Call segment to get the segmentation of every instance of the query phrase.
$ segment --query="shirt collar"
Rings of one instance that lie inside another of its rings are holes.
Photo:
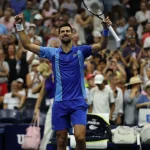
[[[62,46],[59,47],[60,52],[63,53],[67,54],[73,51],[73,50],[75,46],[73,44],[72,47],[68,53],[66,53],[62,50]]]

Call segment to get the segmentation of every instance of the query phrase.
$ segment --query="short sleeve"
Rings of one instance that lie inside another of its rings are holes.
[[[79,49],[82,53],[84,57],[85,58],[89,57],[92,53],[92,46],[90,45],[81,45],[83,46],[79,46],[78,51]]]
[[[57,53],[55,52],[59,49],[51,47],[42,47],[41,45],[40,50],[39,58],[40,57],[41,58],[45,58],[51,60],[52,60],[52,57]]]
[[[3,103],[8,103],[9,102],[9,98],[8,94],[6,94],[4,95],[4,99]]]

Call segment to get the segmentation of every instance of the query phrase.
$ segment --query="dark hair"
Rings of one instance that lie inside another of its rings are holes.
[[[106,59],[102,58],[100,58],[99,63],[105,63],[106,65]]]
[[[63,27],[70,27],[70,28],[73,33],[73,29],[72,26],[68,23],[64,23],[60,25],[59,28],[59,32],[60,34],[60,29]]]
[[[84,8],[80,8],[77,10],[78,14],[80,14],[86,11],[85,10]]]
[[[109,78],[109,81],[113,79],[113,78],[117,76],[117,74],[113,72],[114,73],[110,74],[108,78]]]
[[[93,58],[99,58],[100,60],[101,56],[99,53],[95,52],[93,53],[92,54]]]
[[[106,73],[110,72],[109,71],[113,73],[115,72],[113,70],[109,68],[109,69],[106,70]]]

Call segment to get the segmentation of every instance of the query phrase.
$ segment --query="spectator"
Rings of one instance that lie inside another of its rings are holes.
[[[149,21],[150,21],[150,12],[148,9],[147,11],[147,6],[145,2],[141,2],[140,6],[141,10],[136,12],[135,17],[137,21],[139,24],[137,32],[138,34],[139,39],[142,39],[142,32],[144,31],[146,23]]]
[[[34,111],[35,112],[35,116],[39,113],[40,109],[43,113],[43,111],[47,113],[44,129],[44,135],[42,141],[41,140],[40,150],[46,149],[46,147],[48,143],[51,136],[52,131],[51,120],[52,107],[53,103],[54,93],[54,79],[50,62],[48,61],[50,60],[46,60],[38,66],[38,71],[42,74],[45,79],[45,80],[40,87],[40,93],[37,100]],[[45,106],[48,107],[48,112],[46,108],[46,110],[44,110],[42,103],[47,105]]]
[[[29,22],[33,22],[33,15],[34,17],[33,10],[33,5],[32,0],[27,0],[26,3],[26,8],[23,12],[23,13],[25,20],[25,21]]]
[[[60,7],[60,9],[64,10],[65,8],[67,11],[67,12],[71,18],[74,17],[75,14],[77,10],[77,5],[73,2],[70,0],[64,0]]]
[[[86,81],[88,89],[91,90],[94,86],[95,88],[94,79],[94,75],[92,74],[88,74],[86,77]]]
[[[108,69],[112,69],[114,73],[115,71],[116,73],[119,79],[120,78],[124,78],[126,82],[126,74],[125,70],[122,65],[118,63],[116,59],[111,57],[110,60],[109,59],[105,68],[104,68],[102,73],[105,77],[106,73],[106,72]]]
[[[8,62],[10,70],[9,75],[9,83],[8,81],[9,87],[12,81],[17,79],[17,71],[16,67],[17,63],[16,50],[16,49],[14,44],[9,44],[8,47],[8,55],[7,55],[5,60]]]
[[[104,76],[100,74],[97,74],[94,79],[94,83],[96,84],[96,87],[92,88],[90,91],[90,102],[91,100],[90,112],[95,113],[107,113],[109,114],[109,118],[110,120],[114,119],[112,117],[115,107],[115,103],[114,105],[115,102],[113,92],[111,89],[104,85]]]
[[[123,94],[122,90],[118,87],[117,86],[118,78],[116,74],[114,73],[112,73],[109,77],[109,83],[111,84],[107,85],[110,89],[111,90],[113,91],[115,102],[115,109],[113,113],[112,118],[111,124],[121,125],[122,121],[123,109]]]
[[[98,31],[93,31],[93,40],[95,44],[100,42],[101,37],[101,33]]]
[[[81,44],[85,44],[86,42],[84,28],[92,21],[92,17],[91,16],[87,16],[86,13],[85,9],[82,8],[78,10],[78,13],[75,17],[74,27],[79,35],[79,39],[81,42]]]
[[[58,16],[56,15],[57,11],[56,9],[52,8],[50,2],[49,1],[45,1],[43,5],[42,11],[42,15],[44,20],[44,26],[51,28],[52,26],[52,22],[51,22],[53,17],[54,17]]]
[[[11,8],[7,8],[4,12],[4,16],[0,18],[0,24],[6,25],[5,26],[10,34],[13,30],[14,26],[14,16],[12,16],[12,9]]]
[[[37,68],[40,63],[40,61],[38,60],[33,60],[31,65],[32,69],[32,71],[31,72],[27,74],[26,78],[27,78],[26,80],[27,84],[26,82],[28,89],[28,91],[26,103],[26,108],[29,109],[33,109],[35,105],[36,101],[37,97],[38,99],[39,92],[35,94],[32,93],[34,93],[33,91],[40,85],[38,84],[42,84],[43,80],[43,76],[38,72]]]
[[[26,87],[26,75],[28,74],[29,70],[29,68],[28,63],[26,59],[27,55],[27,50],[24,49],[21,43],[19,43],[18,48],[17,55],[17,59],[18,59],[16,68],[17,70],[18,77],[22,78],[24,82],[24,85],[22,86]]]
[[[18,91],[24,94],[25,95],[27,95],[26,91],[23,87],[24,81],[22,78],[19,78],[16,80],[18,84]]]
[[[137,44],[136,41],[135,35],[131,35],[130,37],[129,35],[129,41],[130,45],[126,46],[126,47],[123,51],[123,56],[126,60],[127,62],[129,60],[131,56],[135,58],[137,58],[137,56],[139,53],[141,49]]]
[[[150,95],[150,81],[148,82],[147,83],[145,87],[144,88],[146,89],[144,89],[146,93],[147,94],[142,94],[137,101],[136,106],[138,109],[144,108],[148,108],[149,110],[150,106],[150,99],[149,101]]]
[[[144,43],[145,43],[146,38],[150,37],[150,23],[149,21],[146,25],[145,31],[144,32],[142,36],[142,44],[145,45]],[[149,44],[149,46],[150,46],[150,45]],[[147,47],[148,47],[148,46],[147,45]]]
[[[124,97],[124,109],[125,107],[124,114],[124,123],[127,125],[136,125],[137,123],[137,119],[138,113],[136,108],[136,104],[139,97],[141,93],[140,92],[141,84],[142,82],[139,77],[132,77],[131,79],[130,77],[130,82],[127,84],[125,85],[128,86],[130,85],[131,87],[131,89],[129,89],[125,90]]]
[[[3,101],[4,105],[3,108],[6,109],[15,109],[16,107],[20,109],[20,107],[21,109],[24,103],[26,98],[24,94],[24,93],[18,91],[18,85],[17,81],[13,81],[11,84],[11,92],[5,94],[4,97],[4,103]]]

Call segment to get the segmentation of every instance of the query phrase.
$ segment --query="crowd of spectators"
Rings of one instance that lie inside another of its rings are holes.
[[[110,113],[110,124],[125,124],[129,125],[136,124],[138,120],[138,110],[141,108],[149,108],[150,104],[150,0],[106,0],[107,15],[109,16],[113,23],[113,27],[117,33],[121,40],[122,41],[116,43],[116,49],[105,49],[97,53],[92,54],[89,58],[85,60],[85,64],[84,68],[85,74],[85,85],[87,93],[87,102],[89,105],[89,112],[98,113]],[[1,109],[33,109],[39,96],[41,84],[45,81],[45,77],[38,71],[37,67],[45,60],[41,59],[35,54],[23,48],[19,40],[15,27],[14,16],[19,13],[24,14],[24,27],[27,34],[31,41],[32,42],[38,45],[45,46],[58,47],[62,44],[59,38],[59,33],[58,28],[61,23],[69,22],[74,29],[73,42],[75,46],[83,44],[89,44],[98,43],[101,39],[103,27],[101,24],[101,20],[87,12],[80,1],[76,0],[7,0],[1,0],[0,11],[0,99]],[[49,103],[44,99],[41,106],[41,110],[46,113],[47,112]],[[51,64],[47,63],[50,65],[50,69],[52,69]]]

